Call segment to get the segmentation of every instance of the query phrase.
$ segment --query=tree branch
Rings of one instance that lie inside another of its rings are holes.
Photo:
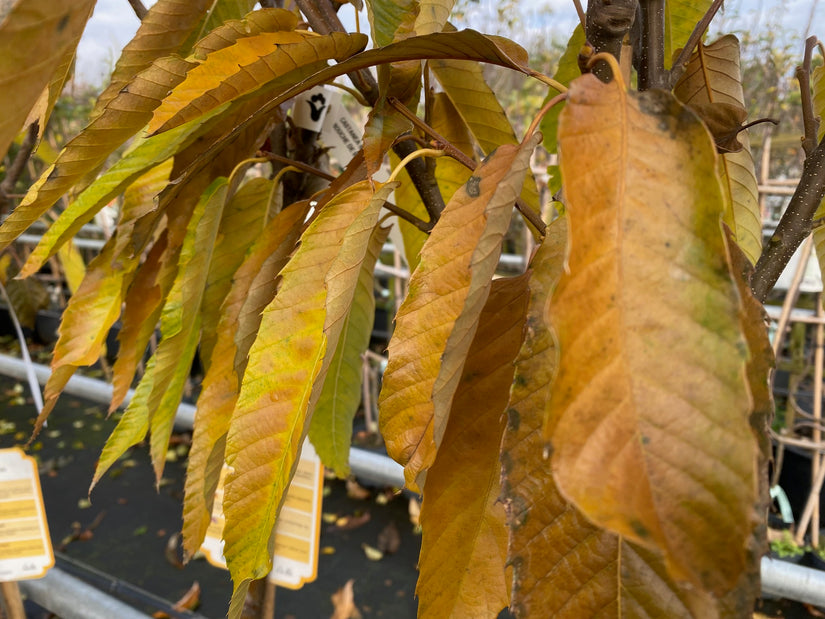
[[[143,4],[141,0],[128,0],[129,4],[130,4],[139,20],[143,20],[148,12],[146,8]]]
[[[421,159],[415,159],[408,163],[406,169],[421,198],[424,205],[433,222],[437,220],[445,206],[440,190],[432,172],[425,161]],[[298,7],[307,19],[312,29],[321,34],[346,31],[329,0],[295,0]],[[380,96],[378,84],[369,69],[363,69],[347,75],[370,106],[375,106]],[[416,150],[415,144],[409,141],[395,143],[393,150],[402,159]]]
[[[28,161],[36,144],[39,122],[35,122],[30,125],[26,134],[22,141],[14,159],[8,168],[5,176],[2,182],[0,182],[0,213],[5,213],[10,210],[11,202],[11,196],[14,192],[14,188]]]
[[[619,61],[623,41],[633,25],[639,0],[589,0],[586,17],[586,38],[597,53],[606,52],[614,56]],[[593,73],[603,81],[607,82],[612,79],[612,71],[603,61],[599,61],[593,68]]]
[[[803,63],[796,68],[795,76],[799,83],[803,123],[803,130],[802,147],[806,156],[810,156],[817,143],[816,137],[820,120],[814,115],[810,81],[811,65],[813,49],[818,45],[817,37],[811,36],[806,41]]]
[[[665,32],[665,5],[664,0],[640,0],[640,10],[641,20],[640,29],[641,35],[638,74],[639,91],[647,90],[652,88],[663,89],[669,89],[669,73],[664,66]]]
[[[698,22],[673,65],[670,75],[670,85],[673,87],[686,69],[687,65],[694,50],[701,40],[702,36],[709,26],[719,9],[722,5],[724,0],[714,0],[712,4],[701,20]]]
[[[768,244],[756,264],[751,282],[751,288],[756,298],[763,302],[774,286],[780,275],[803,240],[811,233],[813,216],[825,196],[825,137],[805,160],[800,181],[791,199],[789,204]]]

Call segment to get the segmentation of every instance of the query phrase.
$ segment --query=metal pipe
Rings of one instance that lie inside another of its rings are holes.
[[[804,567],[785,561],[773,559],[769,557],[763,557],[761,563],[762,593],[772,595],[818,606],[825,606],[825,571]]]
[[[116,599],[57,568],[52,568],[40,579],[18,581],[20,588],[28,597],[44,608],[64,619],[147,619],[149,616]]]
[[[825,607],[825,572],[763,557],[761,564],[762,592]],[[401,488],[404,484],[403,468],[387,456],[352,447],[350,451],[349,463],[353,474],[360,478],[371,482]],[[42,581],[21,581],[21,587],[33,598],[29,591],[39,587],[50,590],[58,601],[66,602],[70,608],[58,610],[49,606],[46,608],[66,619],[108,619],[115,617],[125,619],[138,618],[145,619],[145,615],[129,615],[118,611],[96,616],[85,610],[79,614],[69,612],[79,605],[76,600],[86,599],[86,593],[78,594],[80,586],[89,587],[83,583],[71,585],[72,594],[56,591],[60,584],[52,585],[52,581],[63,584],[69,577],[53,568]],[[106,404],[110,401],[112,388],[102,381],[74,375],[70,380],[65,391],[73,395]],[[0,373],[19,379],[25,378],[25,365],[21,360],[5,355],[0,355]],[[175,426],[191,429],[195,407],[184,403],[179,408]],[[44,384],[50,373],[49,367],[38,364],[33,364],[39,381]],[[55,572],[55,576],[44,585],[35,584],[48,579]],[[93,589],[95,595],[110,598]]]
[[[369,481],[401,488],[404,484],[403,467],[386,456],[357,448],[350,448],[350,466],[354,475]],[[103,381],[74,374],[69,380],[64,390],[68,394],[90,400],[108,406],[112,396],[112,386]],[[20,380],[26,380],[26,365],[21,359],[0,353],[0,374]],[[196,407],[188,403],[180,403],[175,420],[175,427],[182,430],[191,430],[194,424]],[[50,368],[41,364],[32,364],[38,380],[41,384],[45,384],[51,372]],[[123,404],[128,404],[133,396],[133,390],[129,390]]]

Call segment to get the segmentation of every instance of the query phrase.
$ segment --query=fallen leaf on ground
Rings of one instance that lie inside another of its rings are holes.
[[[362,543],[362,548],[364,552],[368,559],[374,561],[378,561],[382,559],[384,555],[382,551],[365,543]]]
[[[419,520],[421,508],[421,503],[415,498],[410,498],[408,508],[409,515],[411,523],[416,527],[420,526]]]
[[[195,609],[200,603],[200,596],[201,590],[198,581],[194,581],[188,591],[172,606],[175,611],[181,612]],[[170,618],[170,615],[162,611],[159,611],[153,614],[154,619],[166,619]]]
[[[353,589],[354,579],[349,579],[346,584],[330,597],[334,606],[334,612],[330,619],[360,619],[362,615],[354,603],[354,591]]]
[[[399,548],[401,540],[397,527],[392,521],[379,533],[377,546],[380,551],[387,554],[394,554]]]
[[[355,513],[354,515],[341,517],[336,520],[333,529],[336,530],[350,530],[355,529],[369,522],[371,518],[370,512]]]
[[[183,563],[180,558],[180,554],[179,550],[181,534],[177,532],[171,535],[168,540],[165,548],[164,555],[168,563],[179,569],[183,569],[184,567]]]
[[[346,481],[347,496],[352,499],[363,500],[370,498],[372,492],[358,484],[356,480],[352,478],[348,478]]]

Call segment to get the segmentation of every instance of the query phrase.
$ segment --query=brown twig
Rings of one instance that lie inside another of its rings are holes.
[[[709,26],[711,22],[722,5],[724,0],[714,0],[702,19],[698,22],[673,65],[670,74],[670,84],[672,88],[685,71],[690,58],[694,50],[701,40],[702,36]]]
[[[302,171],[319,177],[329,181],[333,181],[336,177],[320,169],[305,163],[280,155],[266,151],[260,151],[263,157],[265,157],[270,160],[279,162],[288,166],[292,166]]]
[[[407,171],[422,200],[430,218],[434,222],[438,219],[445,206],[439,187],[430,169],[422,159],[415,159],[408,164]],[[341,32],[346,31],[329,0],[294,0],[313,30],[321,34],[328,34],[334,31]],[[375,106],[380,96],[378,84],[367,68],[347,74],[353,84],[371,106]],[[394,144],[393,150],[402,159],[416,150],[416,146],[410,140]]]
[[[411,224],[421,231],[429,234],[434,226],[434,222],[426,222],[409,212],[399,207],[393,203],[387,201],[383,204],[387,210]]]
[[[586,15],[584,11],[580,0],[573,0],[574,5],[577,13],[580,24],[583,30],[587,29],[586,28]]]
[[[803,137],[801,143],[806,156],[809,156],[816,146],[819,121],[814,114],[810,82],[811,66],[813,49],[817,46],[818,40],[813,36],[806,39],[803,63],[796,68],[795,76],[799,83],[803,124]]]
[[[144,5],[141,0],[128,0],[128,1],[135,13],[139,20],[143,20],[148,12],[147,8]]]
[[[623,40],[629,32],[634,21],[639,0],[591,0],[588,4],[586,16],[586,39],[592,46],[596,53],[606,52],[612,55],[618,60],[620,57]],[[608,81],[613,77],[612,73],[604,63],[600,63],[593,67],[593,73],[603,81]]]
[[[448,155],[472,171],[476,169],[477,163],[409,110],[398,99],[389,96],[388,102],[397,110],[425,133],[431,136],[435,142],[434,146],[444,151]],[[528,222],[532,224],[542,237],[546,234],[546,225],[538,214],[527,206],[519,197],[516,201],[516,207]],[[567,96],[565,92],[553,98],[546,107],[547,109]],[[539,121],[541,116],[547,110],[543,110],[538,117]],[[533,131],[528,131],[529,136]],[[531,125],[532,130],[536,128]]]
[[[640,26],[641,36],[641,46],[638,71],[638,83],[640,91],[654,88],[667,89],[669,82],[669,72],[664,68],[665,30],[665,7],[664,0],[640,0],[640,8],[641,22]]]
[[[22,141],[13,161],[9,166],[2,182],[0,182],[0,213],[6,212],[9,208],[14,188],[28,161],[36,144],[39,124],[37,121],[30,125],[26,134]]]
[[[811,233],[813,216],[825,196],[825,139],[823,139],[805,159],[801,178],[791,199],[767,246],[763,251],[755,267],[751,282],[751,288],[756,298],[763,302],[800,244]]]

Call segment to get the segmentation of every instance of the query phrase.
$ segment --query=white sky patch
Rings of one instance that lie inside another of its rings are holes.
[[[127,0],[98,0],[94,13],[88,24],[78,49],[76,74],[79,82],[101,86],[112,69],[124,45],[134,36],[139,23]],[[825,39],[825,3],[817,0],[727,0],[724,14],[719,21],[725,30],[741,30],[764,27],[766,23],[778,24],[791,31],[798,37],[799,54],[802,54],[802,37],[814,6],[811,33]],[[521,0],[522,27],[530,31],[535,30],[559,37],[562,45],[578,21],[572,0]],[[493,32],[497,23],[496,3],[492,0],[482,0],[468,7],[468,21],[470,26],[480,30]],[[354,8],[346,4],[339,13],[346,28],[355,29]],[[361,15],[361,31],[369,34],[369,25],[365,10]],[[148,9],[156,0],[143,0]],[[517,33],[512,36],[518,39]],[[586,0],[581,3],[586,6]]]

